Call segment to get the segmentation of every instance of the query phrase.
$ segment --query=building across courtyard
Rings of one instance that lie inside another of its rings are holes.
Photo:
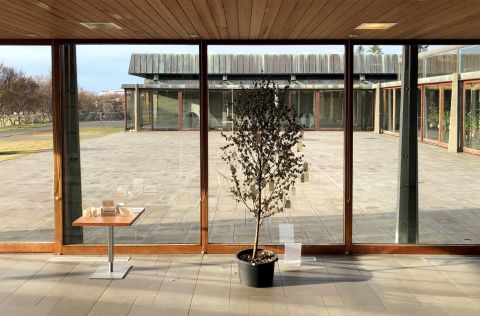
[[[211,130],[228,130],[233,128],[232,123],[233,111],[231,105],[236,93],[243,87],[247,88],[257,79],[272,79],[282,88],[288,85],[289,105],[295,109],[299,121],[304,125],[306,130],[343,130],[344,76],[344,54],[208,54],[209,102],[209,126]],[[419,53],[418,137],[420,141],[444,147],[453,152],[461,151],[480,154],[480,46],[446,46]],[[200,105],[199,86],[199,62],[197,54],[132,54],[128,73],[145,79],[143,84],[124,84],[126,105],[125,130],[199,130]],[[353,118],[354,130],[398,135],[400,119],[401,54],[354,54],[354,105]]]

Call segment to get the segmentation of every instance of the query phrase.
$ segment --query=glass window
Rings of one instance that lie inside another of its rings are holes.
[[[158,130],[167,129],[178,129],[179,110],[178,95],[178,91],[154,91],[153,94],[153,109],[154,129]]]
[[[478,71],[480,70],[480,45],[475,45],[460,49],[461,63],[461,71],[462,73]]]
[[[314,93],[313,91],[308,91],[299,90],[295,91],[291,91],[291,105],[295,112],[298,122],[303,125],[307,129],[311,129],[315,128]]]
[[[443,92],[443,110],[441,114],[442,115],[441,128],[442,131],[441,136],[441,141],[448,144],[449,140],[450,119],[451,103],[452,92],[450,88],[448,87],[444,87]]]
[[[232,122],[233,115],[231,103],[232,101],[232,93],[231,89],[226,91],[209,91],[209,123],[211,129],[232,129]]]
[[[182,116],[183,123],[183,129],[200,129],[200,110],[199,91],[183,91],[183,118]]]
[[[51,72],[51,48],[46,46],[0,46],[0,197],[0,243],[24,243],[53,242],[54,213],[53,208],[53,164]]]
[[[286,242],[300,242],[304,244],[337,244],[343,242],[343,159],[337,159],[343,155],[342,109],[343,105],[343,66],[344,46],[329,46],[328,50],[323,46],[263,46],[253,45],[231,46],[213,45],[208,48],[209,60],[215,61],[209,71],[209,76],[223,79],[211,80],[209,96],[210,130],[208,134],[209,156],[209,243],[234,243],[251,244],[254,240],[255,224],[253,216],[245,204],[236,200],[232,191],[231,168],[222,158],[222,147],[227,143],[221,134],[230,135],[236,131],[222,122],[230,120],[230,109],[224,107],[231,95],[218,91],[221,84],[224,89],[233,89],[233,100],[238,102],[241,84],[247,89],[251,88],[253,79],[273,79],[282,92],[287,85],[286,101],[296,110],[298,117],[297,122],[306,126],[301,144],[292,148],[295,155],[304,155],[304,166],[294,186],[280,203],[284,205],[283,211],[265,220],[260,230],[260,244],[282,244]],[[321,128],[339,129],[331,131],[322,131],[314,130],[319,121]],[[271,193],[269,184],[261,191],[267,196]],[[323,105],[316,104],[317,93],[324,94],[319,98]],[[296,75],[296,82],[292,83],[284,78],[289,78]],[[277,50],[286,51],[281,54],[271,54]],[[324,90],[333,85],[337,90]],[[311,52],[306,59],[304,52]],[[328,73],[328,81],[323,77]],[[233,113],[234,120],[237,113]]]
[[[373,99],[374,101],[374,91],[368,90],[354,90],[354,100],[353,121],[353,125],[355,130],[369,131],[373,130],[374,120],[373,116],[374,106]]]
[[[400,128],[400,123],[401,97],[401,89],[399,88],[394,90],[395,98],[395,114],[394,112],[395,120],[395,132],[398,132]]]
[[[383,130],[388,131],[392,132],[393,130],[393,106],[394,90],[392,89],[386,89],[382,91],[384,92],[383,113],[382,118],[383,116]]]
[[[430,56],[425,58],[426,72],[426,77],[432,77],[436,76],[447,75],[457,72],[458,66],[458,53],[457,49],[455,49],[450,51],[436,55]]]
[[[128,130],[132,130],[135,128],[134,119],[135,101],[134,94],[135,96],[135,91],[130,89],[126,89],[125,91],[126,99],[126,129]]]
[[[343,91],[326,91],[320,90],[320,128],[343,128]]]
[[[115,90],[122,86],[127,88],[127,112],[132,126],[135,119],[144,131],[124,133],[124,121],[112,120],[76,122],[80,132],[69,137],[73,141],[77,141],[80,152],[73,166],[78,172],[71,190],[75,196],[76,209],[100,208],[103,200],[112,200],[127,207],[145,207],[145,212],[132,227],[115,227],[115,242],[121,244],[198,244],[200,240],[200,163],[200,139],[198,130],[178,131],[181,105],[184,109],[183,119],[188,128],[198,127],[199,113],[198,93],[186,92],[183,103],[179,104],[179,92],[187,86],[192,89],[198,89],[198,74],[194,74],[198,66],[198,45],[77,45],[77,62],[78,84],[94,98],[105,90]],[[68,244],[95,244],[106,243],[108,235],[106,227],[87,227],[76,230],[66,240]],[[135,112],[134,108],[135,86],[139,87],[139,103]],[[97,112],[99,105],[94,102],[86,104]],[[77,213],[69,217],[75,221]],[[166,84],[173,89],[163,89]],[[162,83],[155,79],[162,76]],[[176,63],[180,63],[175,67],[169,68]]]
[[[471,83],[465,84],[464,88],[465,92],[464,109],[464,147],[477,150],[480,150],[480,82]]]
[[[425,104],[424,108],[425,112],[425,123],[424,127],[425,133],[425,138],[432,140],[439,140],[439,120],[440,116],[439,111],[440,107],[439,105],[439,101],[440,94],[438,86],[425,86]]]
[[[140,106],[141,128],[144,129],[150,129],[152,128],[152,124],[151,120],[152,116],[152,94],[148,91],[140,91]]]

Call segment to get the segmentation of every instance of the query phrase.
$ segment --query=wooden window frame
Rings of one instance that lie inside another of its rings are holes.
[[[108,248],[104,245],[63,245],[63,154],[62,150],[64,125],[61,119],[62,115],[59,74],[62,64],[60,57],[60,46],[64,44],[185,44],[198,45],[200,64],[200,149],[200,240],[200,244],[117,245],[114,250],[120,253],[140,254],[217,253],[231,253],[251,245],[237,244],[209,244],[208,239],[208,110],[207,51],[209,45],[339,45],[345,46],[344,99],[343,105],[344,125],[344,194],[343,200],[344,210],[344,242],[340,244],[316,245],[303,245],[303,253],[312,254],[330,253],[334,254],[353,253],[446,254],[480,254],[480,245],[427,245],[375,244],[352,244],[353,143],[353,45],[386,44],[404,45],[413,44],[478,44],[479,40],[341,40],[184,40],[121,40],[101,39],[15,40],[1,39],[0,45],[44,45],[52,47],[52,100],[53,112],[54,200],[54,240],[50,243],[0,243],[0,252],[51,252],[57,254],[105,254]],[[283,253],[283,245],[263,245],[268,249]],[[319,96],[316,92],[315,105],[319,106]]]

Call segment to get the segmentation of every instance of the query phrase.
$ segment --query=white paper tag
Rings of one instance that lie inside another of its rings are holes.
[[[291,265],[300,266],[302,260],[301,255],[302,243],[285,243],[284,262],[285,265]]]

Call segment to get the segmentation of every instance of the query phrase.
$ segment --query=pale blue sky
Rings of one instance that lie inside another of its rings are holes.
[[[193,45],[77,45],[78,81],[79,86],[87,90],[98,92],[105,90],[120,90],[122,83],[142,83],[144,79],[128,75],[128,70],[131,53],[198,53],[198,47]],[[17,68],[30,75],[48,75],[51,70],[51,64],[50,47],[44,46],[0,46],[0,61],[7,65]],[[224,46],[209,46],[209,53],[329,53],[343,53],[343,46],[339,45],[308,46],[304,45],[292,46],[283,45],[265,46],[232,46],[226,45]],[[382,46],[384,53],[401,53],[401,46]]]

